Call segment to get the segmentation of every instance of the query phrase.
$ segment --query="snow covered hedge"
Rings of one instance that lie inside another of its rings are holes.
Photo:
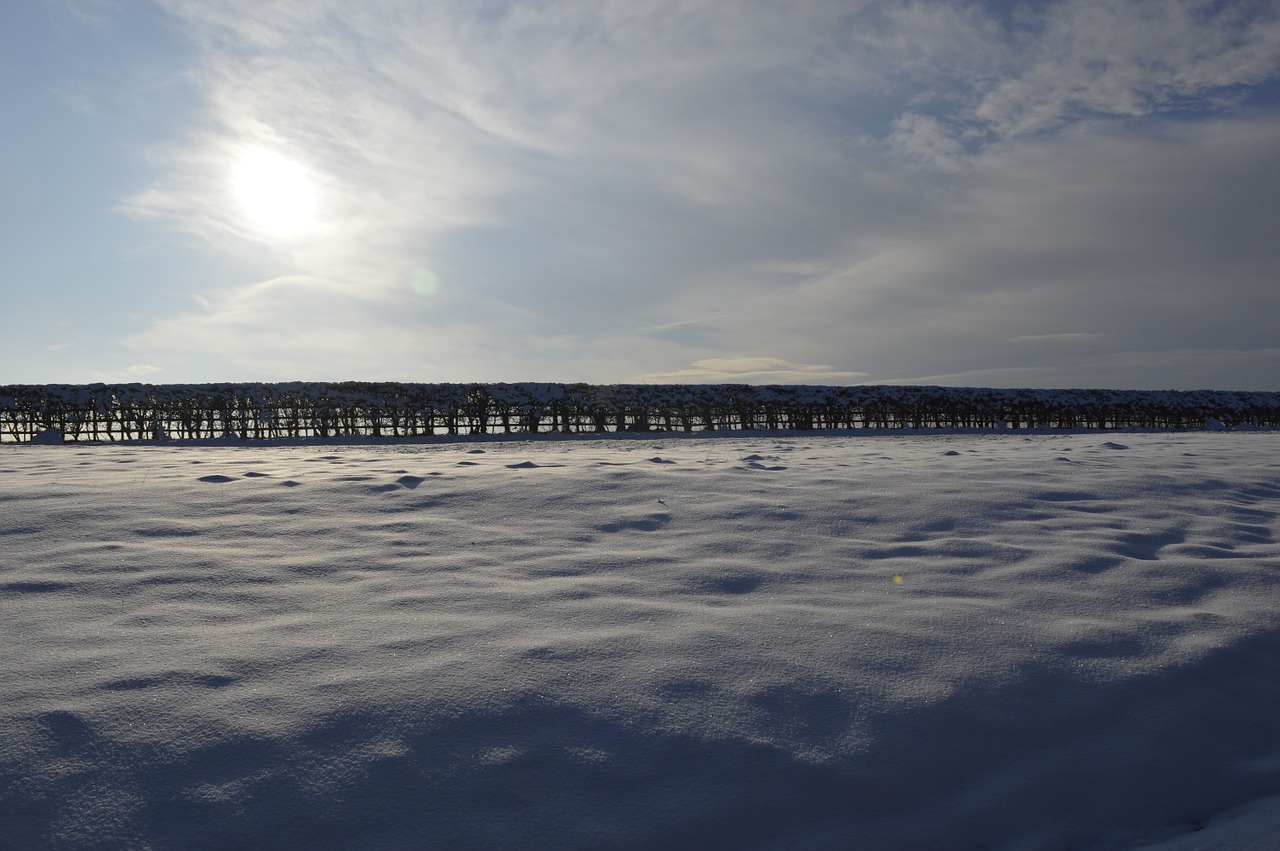
[[[924,386],[692,385],[601,385],[548,383],[430,384],[382,382],[294,382],[175,385],[0,385],[0,441],[28,442],[52,429],[70,441],[191,440],[233,436],[242,439],[329,438],[350,436],[397,437],[455,434],[637,431],[979,428],[1187,429],[1280,426],[1280,392],[1061,390],[964,388]]]

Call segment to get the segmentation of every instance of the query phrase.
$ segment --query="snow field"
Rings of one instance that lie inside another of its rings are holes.
[[[0,682],[0,826],[17,848],[497,848],[1122,849],[1153,842],[1211,841],[1219,827],[1186,833],[1228,807],[1253,807],[1229,829],[1258,832],[1280,787],[1280,443],[1275,433],[1093,435],[623,439],[339,447],[5,447],[0,454]]]

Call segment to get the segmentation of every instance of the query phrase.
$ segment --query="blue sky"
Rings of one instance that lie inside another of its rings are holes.
[[[728,0],[370,0],[357,4],[332,0],[30,0],[6,6],[0,36],[5,123],[0,275],[7,320],[0,341],[0,383],[330,380],[835,383],[884,382],[988,386],[1280,389],[1280,14],[1272,2],[1111,2],[999,3]]]

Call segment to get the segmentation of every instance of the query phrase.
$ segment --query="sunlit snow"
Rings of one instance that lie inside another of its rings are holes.
[[[1275,432],[914,436],[806,436],[488,440],[357,446],[0,446],[0,684],[0,821],[8,848],[380,848],[1135,849],[1276,848],[1280,783],[1280,439]]]

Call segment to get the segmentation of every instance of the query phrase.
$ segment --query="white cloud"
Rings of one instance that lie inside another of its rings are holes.
[[[1042,15],[1034,24],[1039,31],[1020,58],[1022,67],[986,90],[974,114],[1003,136],[1013,136],[1053,128],[1081,115],[1139,116],[1175,107],[1185,99],[1198,98],[1216,89],[1257,83],[1274,77],[1280,58],[1280,18],[1273,3],[1210,4],[1196,0],[1135,0],[1131,2],[1101,2],[1090,0],[1045,4]]]
[[[521,380],[610,382],[630,379],[640,358],[653,358],[651,338],[617,338],[604,330],[586,328],[574,333],[548,333],[546,326],[519,308],[445,288],[431,297],[416,294],[407,280],[400,293],[379,289],[365,290],[344,282],[306,276],[288,276],[199,300],[199,310],[163,318],[124,341],[129,349],[168,356],[179,353],[217,354],[222,372],[200,380],[272,380],[516,381]],[[669,358],[679,358],[688,348],[669,341],[663,344]]]
[[[1113,380],[1128,386],[1272,386],[1275,380],[1252,358],[1216,358],[1217,380],[1170,357],[1168,373],[1096,369],[1081,357],[1192,350],[1267,350],[1274,338],[1270,317],[1280,312],[1280,293],[1272,283],[1280,251],[1265,231],[1267,197],[1280,188],[1280,167],[1265,152],[1280,147],[1280,121],[1213,123],[1164,129],[1159,137],[1087,130],[982,156],[966,176],[966,190],[933,202],[932,216],[878,240],[868,256],[840,271],[784,290],[769,288],[746,291],[738,306],[708,321],[719,340],[742,340],[796,362],[825,362],[866,372],[876,381],[920,381],[958,373],[1003,384],[1006,368],[1035,369],[1017,382],[1046,383],[1057,370],[1056,385]]]
[[[96,30],[107,30],[110,21],[122,11],[119,0],[61,0],[58,6],[81,24]]]
[[[1031,344],[1056,344],[1087,345],[1096,344],[1106,339],[1105,335],[1096,333],[1076,332],[1011,336],[1008,342]]]
[[[111,371],[92,371],[91,376],[92,381],[106,384],[129,383],[137,382],[140,378],[150,380],[149,377],[164,371],[164,369],[155,365],[138,363],[124,368]]]
[[[890,148],[904,159],[945,172],[957,171],[963,167],[967,153],[963,141],[934,117],[906,111],[895,120],[893,132],[890,137]]]
[[[1217,4],[1194,0],[1066,0],[1059,2],[1019,5],[1008,11],[984,15],[982,3],[886,4],[865,35],[864,49],[886,69],[884,78],[903,100],[890,138],[897,153],[910,161],[954,169],[961,153],[1010,143],[1020,137],[1052,131],[1082,120],[1128,120],[1171,112],[1205,116],[1229,108],[1243,96],[1246,87],[1275,80],[1280,62],[1280,11],[1265,1]]]
[[[1274,309],[1272,216],[1280,126],[1271,114],[1232,111],[1243,86],[1275,78],[1280,67],[1280,25],[1268,4],[1067,2],[1019,7],[1004,18],[972,3],[741,2],[730,16],[721,2],[416,3],[163,2],[201,51],[192,77],[206,97],[201,121],[161,154],[162,177],[124,203],[127,212],[192,234],[251,269],[239,284],[201,293],[201,310],[162,317],[128,341],[135,352],[197,353],[244,377],[609,380],[863,381],[951,375],[993,381],[1176,380],[1082,361],[1140,352],[1262,350]],[[240,219],[229,189],[235,153],[251,143],[280,151],[320,177],[319,228],[311,238],[272,246]],[[1239,372],[1258,382],[1257,360],[1218,358],[1222,384]],[[426,298],[410,284],[426,275],[439,282]]]
[[[703,383],[844,384],[857,383],[867,378],[866,373],[837,370],[826,364],[798,364],[777,358],[744,356],[738,357],[708,358],[696,361],[690,368],[641,376],[640,380],[650,382]]]

